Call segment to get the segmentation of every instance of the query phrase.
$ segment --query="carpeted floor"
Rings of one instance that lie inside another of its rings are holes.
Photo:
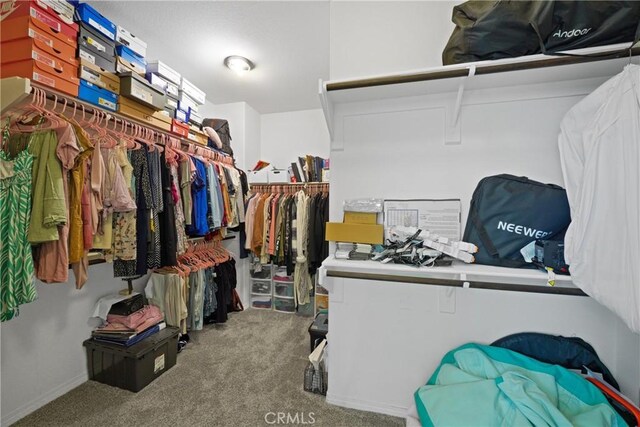
[[[190,335],[192,340],[184,351],[178,355],[177,365],[166,372],[139,393],[133,393],[91,381],[85,383],[19,421],[15,426],[255,426],[278,425],[275,413],[282,412],[297,416],[298,425],[309,424],[316,426],[404,426],[403,419],[342,408],[325,403],[324,397],[303,391],[303,373],[308,361],[309,341],[307,329],[311,319],[257,309],[232,314],[226,325],[206,326],[204,330]]]

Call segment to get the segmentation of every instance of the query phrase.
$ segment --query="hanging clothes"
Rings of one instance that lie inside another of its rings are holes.
[[[50,241],[60,240],[57,226],[67,222],[67,214],[62,175],[62,167],[56,155],[56,149],[58,143],[56,133],[52,130],[34,133],[34,140],[29,146],[29,150],[34,159],[32,171],[33,180],[32,193],[32,206],[30,223],[28,233],[28,241],[34,244]]]
[[[7,321],[18,315],[20,306],[33,301],[38,297],[33,278],[34,272],[31,247],[27,235],[31,215],[32,168],[35,159],[29,150],[24,150],[11,160],[4,151],[0,150],[0,219],[0,275],[0,299],[2,304],[0,317],[0,321]]]
[[[638,219],[640,212],[640,70],[639,65],[628,65],[622,72],[606,82],[572,108],[562,120],[559,138],[560,157],[571,213],[572,220],[565,237],[564,256],[570,267],[572,282],[593,298],[619,315],[632,331],[640,332],[640,226]]]
[[[172,191],[171,175],[164,152],[161,157],[160,168],[162,191],[160,197],[164,202],[162,211],[159,215],[159,228],[157,234],[162,237],[162,243],[160,249],[161,260],[160,261],[160,266],[174,266],[177,262],[177,238],[175,212],[175,208]]]
[[[167,326],[181,327],[183,321],[187,319],[188,313],[187,306],[187,302],[184,298],[183,285],[184,287],[184,280],[180,275],[172,273],[152,273],[145,287],[145,295],[151,304],[158,307],[163,312]]]
[[[193,201],[192,222],[187,228],[187,234],[191,236],[204,236],[209,232],[208,221],[207,183],[206,168],[205,163],[195,158],[194,161],[196,168],[194,179],[191,185],[191,196]]]
[[[308,272],[307,248],[308,240],[308,230],[306,226],[308,219],[310,204],[310,199],[302,190],[296,195],[297,199],[296,250],[294,277],[294,291],[297,303],[302,305],[309,303],[309,291],[313,288],[313,284]]]
[[[141,275],[164,266],[176,266],[177,276],[165,279],[166,299],[189,301],[189,267],[184,271],[177,267],[178,257],[183,255],[189,246],[186,228],[193,228],[197,236],[213,233],[216,239],[225,234],[225,227],[245,219],[242,174],[222,157],[192,146],[186,151],[176,139],[164,139],[165,150],[156,149],[157,134],[148,131],[143,140],[112,127],[103,125],[110,119],[100,116],[68,118],[40,103],[44,95],[35,88],[34,106],[26,105],[8,113],[0,158],[0,255],[3,322],[16,316],[20,305],[34,300],[37,296],[33,281],[34,276],[47,283],[68,282],[70,264],[77,289],[86,284],[89,276],[89,251],[100,251],[106,260],[113,263],[114,277]],[[216,314],[221,308],[215,295],[221,291],[214,279],[214,266],[229,258],[216,249],[214,257],[217,261],[196,275],[195,285],[202,289],[196,323],[202,325],[205,317],[215,314],[221,322],[224,316]],[[186,333],[187,323],[181,307],[169,305],[164,309],[170,322],[178,324]],[[222,292],[219,297],[222,301],[231,300],[231,294]],[[208,210],[212,220],[207,220]]]
[[[46,283],[64,283],[68,281],[69,251],[70,207],[70,190],[69,186],[70,172],[73,168],[77,158],[81,152],[75,132],[69,123],[62,134],[58,133],[58,144],[56,150],[57,157],[62,167],[62,177],[67,219],[65,223],[58,226],[59,240],[51,242],[45,242],[41,244],[35,249],[36,257],[35,263],[36,277],[40,280]]]

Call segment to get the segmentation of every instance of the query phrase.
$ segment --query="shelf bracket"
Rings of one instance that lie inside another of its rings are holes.
[[[445,129],[445,144],[450,145],[457,145],[461,143],[461,123],[460,118],[461,106],[466,82],[469,78],[474,76],[476,71],[476,65],[470,65],[468,75],[462,78],[459,85],[455,103],[453,106],[449,105],[446,108],[446,117],[447,123]]]
[[[334,133],[333,132],[333,106],[328,98],[328,94],[326,88],[326,84],[320,78],[319,80],[318,93],[323,111],[325,118],[331,141],[333,142]]]
[[[0,96],[1,94],[0,109],[2,114],[15,106],[27,98],[31,93],[31,87],[30,80],[22,77],[10,77],[8,78],[4,78],[0,80]]]

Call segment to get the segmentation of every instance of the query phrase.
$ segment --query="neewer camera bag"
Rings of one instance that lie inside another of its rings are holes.
[[[443,52],[443,65],[515,57],[543,53],[552,53],[561,51],[637,41],[640,34],[640,2],[635,1],[468,1],[453,8],[452,21],[456,26]]]
[[[479,250],[475,257],[475,263],[508,267],[535,267],[526,262],[519,251],[533,241],[563,235],[570,223],[570,209],[565,190],[557,185],[540,183],[524,177],[503,174],[484,178],[480,181],[473,194],[463,240],[477,245]]]

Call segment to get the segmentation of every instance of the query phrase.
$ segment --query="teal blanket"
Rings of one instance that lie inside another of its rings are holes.
[[[466,344],[448,353],[425,386],[420,387],[415,393],[416,406],[423,426],[586,426],[627,426],[625,422],[608,403],[602,393],[593,385],[577,374],[559,366],[544,363],[507,349],[475,344]]]

